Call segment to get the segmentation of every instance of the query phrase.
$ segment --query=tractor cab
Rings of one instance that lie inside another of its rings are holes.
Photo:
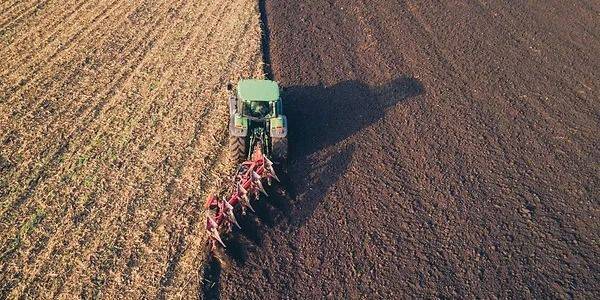
[[[279,114],[281,114],[280,109],[281,105],[280,102],[279,87],[276,81],[265,80],[248,79],[239,81],[237,89],[237,103],[238,111],[244,116],[256,120],[254,121],[264,120],[271,117],[275,117]]]
[[[270,80],[254,79],[243,79],[238,82],[235,92],[230,84],[228,85],[229,95],[230,125],[229,124],[230,143],[235,143],[234,149],[243,149],[234,154],[238,161],[249,155],[254,144],[255,140],[263,140],[262,144],[266,147],[264,153],[271,154],[279,160],[283,160],[287,155],[287,118],[283,114],[282,101],[280,97],[280,89],[278,83]],[[238,145],[245,145],[242,147]]]

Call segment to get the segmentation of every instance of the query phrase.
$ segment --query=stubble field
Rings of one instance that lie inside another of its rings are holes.
[[[205,193],[216,190],[230,166],[225,150],[227,115],[224,86],[240,77],[262,76],[259,16],[256,2],[251,0],[217,1],[164,0],[160,1],[51,1],[5,1],[0,4],[0,187],[0,298],[22,295],[65,298],[94,296],[131,298],[176,296],[189,297],[200,293],[204,282],[201,267],[206,255],[201,206]]]

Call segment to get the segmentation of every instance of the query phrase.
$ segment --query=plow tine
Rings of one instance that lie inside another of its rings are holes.
[[[255,211],[249,202],[247,202],[246,205],[246,207],[250,209],[254,214],[255,212]]]
[[[274,172],[271,174],[269,175],[277,181],[277,182],[281,182],[280,180]]]
[[[263,161],[266,163],[263,163],[267,166],[271,167],[273,164],[274,163],[270,160],[264,155],[263,156]]]
[[[211,231],[214,228],[218,227],[218,225],[215,220],[211,217],[209,213],[207,212],[206,216],[207,218],[206,229],[207,231]]]
[[[237,193],[239,197],[242,201],[240,202],[245,203],[249,203],[250,199],[249,201],[248,193],[250,193],[239,183],[238,182],[237,189]]]
[[[242,208],[242,215],[245,215],[246,213],[246,208],[249,208],[254,214],[255,212],[255,211],[249,202],[250,201],[243,201],[241,202]]]
[[[237,229],[241,229],[241,228],[237,221],[233,212],[233,207],[224,197],[223,199],[223,204],[225,212],[226,215],[229,221],[234,224],[239,228]]]
[[[252,174],[253,183],[257,186],[258,190],[264,194],[266,196],[268,196],[262,184],[261,180],[261,176],[257,173],[253,171]]]
[[[260,189],[259,189],[264,195],[268,197],[269,196],[268,194],[263,187],[261,183]]]
[[[241,226],[240,226],[234,216],[232,219],[232,221],[236,226],[238,229],[241,229]]]
[[[212,237],[217,241],[225,248],[226,246],[222,240],[219,233],[217,229],[216,228],[212,230]]]
[[[209,234],[209,239],[210,237],[213,241],[215,240],[219,242],[223,247],[226,247],[221,238],[218,229],[219,226],[217,222],[207,213],[206,218],[207,216],[207,221],[206,228]]]
[[[267,169],[268,173],[268,175],[267,176],[274,179],[278,182],[281,182],[277,175],[276,175],[274,171],[271,166],[271,168]]]
[[[263,156],[264,162],[265,162],[264,165],[265,170],[268,172],[268,176],[269,176],[280,182],[280,181],[274,170],[273,166],[273,162],[269,160],[266,156]]]
[[[246,196],[247,196],[248,192],[239,182],[237,185],[237,191],[238,195],[242,198]]]
[[[242,205],[242,214],[245,214],[245,208],[249,208],[252,212],[255,212],[253,208],[250,204],[250,200],[248,195],[248,191],[239,183],[237,185],[237,193],[241,201],[240,201]]]

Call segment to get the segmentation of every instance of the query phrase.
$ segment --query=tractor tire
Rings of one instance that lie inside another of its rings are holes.
[[[229,140],[229,150],[231,159],[237,164],[242,162],[246,160],[247,156],[247,152],[245,140],[245,137],[230,137]]]
[[[272,138],[272,155],[274,160],[278,162],[283,163],[287,161],[288,155],[288,141],[287,137],[282,137],[284,138]]]

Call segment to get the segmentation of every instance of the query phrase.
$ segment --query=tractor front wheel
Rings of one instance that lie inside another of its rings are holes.
[[[230,137],[229,140],[229,149],[230,155],[232,159],[236,164],[245,161],[247,157],[247,151],[245,141],[245,137]]]
[[[287,137],[282,137],[284,138],[272,138],[272,155],[275,161],[282,162],[283,164],[283,162],[287,161],[288,155],[288,141]]]

